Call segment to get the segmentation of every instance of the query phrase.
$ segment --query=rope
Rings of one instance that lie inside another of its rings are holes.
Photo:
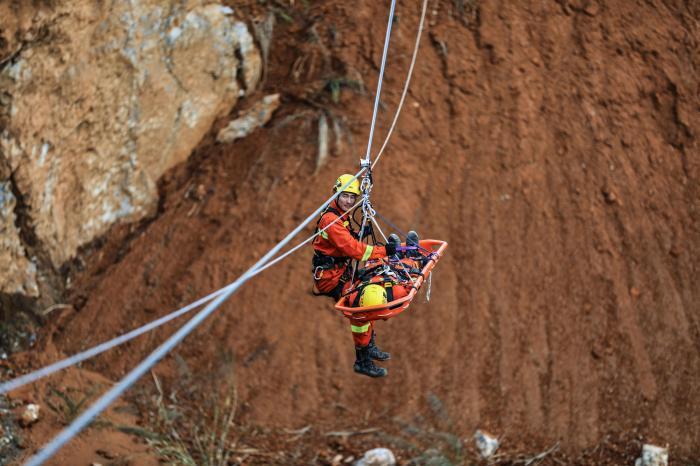
[[[324,232],[334,224],[350,213],[353,209],[360,205],[362,201],[358,201],[356,204],[341,215],[335,220],[325,227],[293,248],[283,254],[277,258],[257,270],[256,274],[261,272],[274,265],[293,253],[311,241],[317,236]]]
[[[388,23],[387,27],[380,71],[374,105],[373,113],[371,122],[367,148],[365,159],[365,163],[370,163],[370,155],[377,115],[383,79],[391,32],[394,16],[395,6],[396,0],[392,0],[390,10]]]
[[[429,302],[430,300],[431,294],[432,278],[433,274],[431,272],[428,277],[427,283],[427,287],[426,296],[425,295],[426,302]]]
[[[363,200],[362,207],[363,214],[360,232],[360,239],[363,238],[365,227],[367,223],[367,213],[371,206],[369,202],[369,197],[372,186],[370,156],[379,105],[384,74],[394,16],[396,0],[392,0],[389,15],[380,69],[371,122],[366,154],[364,159],[360,161],[362,169],[367,169],[361,183],[362,199]],[[352,268],[351,281],[354,281],[357,269],[360,261],[355,261]]]
[[[391,221],[387,218],[382,215],[378,212],[376,212],[376,216],[380,218],[402,236],[407,238],[408,234],[407,233],[403,231]],[[429,250],[417,244],[418,245],[416,245],[418,249],[427,253],[433,252]]]
[[[0,384],[0,394],[3,394],[38,380],[61,370],[77,364],[123,344],[139,336],[163,325],[185,314],[225,292],[234,283],[230,283],[202,298],[158,319],[122,335],[40,369]],[[257,275],[281,261],[311,241],[334,224],[339,221],[351,211],[349,210],[341,215],[328,225],[280,256],[259,268],[250,277]],[[358,201],[352,208],[358,207],[362,201]]]
[[[378,212],[375,214],[396,231],[403,237],[407,237],[407,233],[402,230],[392,222]]]
[[[0,384],[0,394],[6,393],[22,386],[33,382],[66,368],[70,367],[129,341],[162,325],[183,315],[205,303],[210,301],[224,292],[230,284],[180,309],[118,337],[100,344],[82,352],[49,365],[35,371]]]
[[[363,193],[361,201],[362,205],[362,221],[359,238],[362,240],[368,219],[371,221],[376,213],[376,212],[372,207],[370,199],[370,195],[372,187],[372,184],[370,179],[371,175],[364,174],[363,183],[361,186]],[[351,278],[351,282],[354,282],[356,271],[359,265],[360,261],[358,260],[353,263],[353,269]],[[367,165],[368,169],[367,173],[371,171],[371,168]],[[367,243],[369,243],[368,239]]]
[[[233,294],[247,281],[255,275],[257,270],[263,266],[309,223],[321,213],[328,205],[365,170],[362,169],[319,208],[309,216],[296,228],[266,254],[240,277],[230,285],[209,304],[184,325],[112,388],[102,396],[41,450],[27,462],[25,466],[38,466],[50,458],[66,443],[78,434],[98,415],[103,411],[181,341],[205,319],[210,315],[227,299]]]
[[[372,164],[372,168],[377,164],[386,147],[395,127],[401,111],[409,86],[417,56],[424,24],[424,20],[426,15],[428,0],[424,0],[423,3],[421,17],[414,47],[414,51],[404,87],[400,101],[392,123],[382,146],[377,156]]]
[[[401,98],[389,130],[375,161],[371,164],[370,169],[363,179],[363,183],[371,178],[371,168],[374,168],[385,149],[393,133],[399,117],[408,91],[420,44],[428,2],[428,0],[423,0],[421,15],[412,57]],[[370,152],[373,136],[374,126],[381,88],[381,76],[383,76],[386,54],[390,33],[393,15],[394,3],[392,2],[390,17],[384,49],[377,94],[375,98],[375,104],[366,156],[364,161],[360,165],[364,167],[370,162]],[[364,228],[365,220],[363,208],[363,216],[362,227],[359,233],[362,235]],[[353,272],[352,277],[354,278],[358,263],[356,262],[353,267]],[[403,237],[407,236],[404,232]],[[402,230],[395,228],[400,232]]]
[[[377,158],[371,166],[365,166],[318,209],[273,248],[233,283],[221,290],[210,304],[197,314],[144,360],[116,385],[101,397],[40,451],[25,464],[29,466],[38,466],[51,457],[66,443],[74,437],[142,376],[148,370],[161,359],[248,280],[261,271],[268,261],[284,247],[302,229],[346,188],[366,170],[370,170],[378,161],[390,137],[403,104],[414,65],[427,4],[425,0],[414,54],[402,97],[390,130]],[[392,0],[376,97],[374,107],[366,156],[364,165],[370,163],[370,154],[376,121],[379,100],[395,7],[395,0]]]
[[[359,237],[361,242],[363,240],[362,239],[364,232],[367,218],[365,216],[363,211],[363,213],[362,222]],[[354,282],[355,278],[356,271],[360,262],[361,261],[357,260],[353,262],[353,268],[351,276],[351,282]],[[364,197],[363,199],[363,207],[364,205]]]

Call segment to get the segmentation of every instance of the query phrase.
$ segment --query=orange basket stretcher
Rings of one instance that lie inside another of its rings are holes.
[[[427,261],[421,270],[421,274],[416,278],[409,294],[401,298],[396,299],[381,305],[368,306],[362,307],[351,307],[349,301],[348,295],[342,297],[335,305],[335,309],[343,313],[345,317],[359,321],[365,322],[377,320],[386,320],[399,314],[408,308],[414,297],[437,263],[441,259],[448,244],[443,240],[419,240],[420,249],[430,254],[431,259]]]

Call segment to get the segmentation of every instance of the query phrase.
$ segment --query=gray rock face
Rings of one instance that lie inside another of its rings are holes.
[[[0,265],[11,264],[0,277],[0,292],[37,296],[35,261],[24,247],[14,221],[12,189],[21,194],[32,233],[54,269],[75,255],[78,248],[107,231],[114,222],[133,222],[153,212],[157,202],[156,181],[167,170],[186,159],[217,117],[227,113],[241,96],[254,89],[261,75],[261,59],[245,24],[234,20],[232,9],[202,0],[143,0],[127,2],[99,2],[80,0],[54,2],[50,8],[40,3],[0,4],[0,17],[9,18],[4,50],[0,50],[0,194],[4,198],[0,208],[3,224],[0,234]],[[22,36],[22,42],[9,39]]]

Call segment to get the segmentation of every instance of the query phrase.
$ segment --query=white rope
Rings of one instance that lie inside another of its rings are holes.
[[[372,188],[372,184],[366,174],[363,178],[361,188],[363,192],[361,201],[362,203],[362,220],[359,237],[361,242],[364,235],[365,227],[366,227],[368,219],[372,220],[376,213],[371,205],[370,198],[370,193]],[[354,282],[357,268],[360,261],[355,261],[353,264],[353,268],[351,278],[351,283]]]
[[[0,394],[6,393],[22,386],[36,381],[61,370],[72,366],[131,340],[187,313],[205,303],[210,301],[224,292],[230,286],[230,284],[180,309],[136,329],[84,351],[34,371],[11,380],[0,384]]]
[[[134,339],[139,336],[167,323],[210,301],[228,290],[234,283],[230,283],[202,298],[158,319],[122,335],[35,371],[0,384],[0,394],[3,394],[40,379],[91,358]],[[250,277],[257,275],[281,261],[304,246],[351,212],[356,207],[363,201],[358,201],[353,207],[341,215],[328,225],[280,256],[255,271]]]
[[[360,162],[362,168],[370,168],[370,156],[379,105],[384,74],[395,10],[395,5],[396,1],[392,0],[390,10],[380,68],[380,72],[378,80],[369,134],[366,154],[364,159]],[[367,221],[366,207],[369,202],[369,195],[372,185],[369,171],[365,173],[360,187],[363,194],[363,214],[360,231],[360,240],[362,239]],[[351,281],[354,282],[355,277],[359,261],[355,261],[352,268]]]
[[[383,231],[374,217],[370,218],[378,230],[385,243],[388,243],[388,240]]]
[[[367,200],[367,195],[363,195],[362,201],[363,207],[363,214],[361,226],[360,228],[359,239],[361,241],[364,234],[366,223],[367,218],[364,212],[365,203]],[[353,268],[351,276],[351,283],[354,282],[357,268],[360,261],[356,260],[353,264]]]
[[[316,233],[282,255],[257,270],[256,274],[261,272],[274,265],[304,246],[311,241],[317,236],[324,232],[334,224],[350,213],[354,209],[361,204],[362,201],[358,201],[358,202],[332,222],[328,225]]]
[[[421,15],[412,57],[400,101],[393,119],[391,126],[374,162],[370,165],[372,169],[375,166],[382,155],[393,133],[402,109],[409,87],[419,48],[428,4],[428,0],[423,0]],[[370,133],[366,157],[361,166],[365,166],[370,160],[370,150],[373,137],[374,125],[379,98],[379,90],[375,99],[375,107],[373,115],[372,126]],[[386,52],[386,44],[382,63],[381,74],[383,74]],[[389,34],[391,26],[391,19],[387,32],[386,42],[388,43]],[[353,267],[353,272],[352,277],[354,281],[357,264],[356,262]],[[370,181],[366,173],[363,179],[363,183]],[[361,229],[361,235],[364,228],[365,219],[363,214],[363,227]],[[378,88],[381,89],[381,77]],[[392,12],[393,10],[393,2],[392,4]],[[369,188],[371,190],[371,182]],[[364,215],[364,205],[363,207],[363,213]],[[372,217],[372,221],[376,222]]]
[[[380,71],[374,105],[373,113],[371,122],[367,148],[365,159],[365,163],[369,163],[371,150],[379,103],[387,55],[394,15],[396,0],[392,0],[390,10],[388,23],[387,27]]]
[[[372,164],[372,169],[377,164],[386,147],[396,125],[398,119],[407,94],[413,71],[417,56],[424,24],[424,20],[426,15],[428,0],[424,0],[422,10],[421,17],[414,47],[414,51],[404,87],[400,101],[392,123],[382,146],[377,156]]]
[[[154,365],[170,351],[205,319],[210,315],[227,299],[233,294],[248,280],[254,276],[256,271],[264,265],[310,222],[316,217],[346,188],[363,173],[363,168],[319,208],[309,216],[298,226],[233,283],[229,286],[201,311],[199,312],[145,359],[119,382],[102,396],[33,457],[28,460],[25,466],[38,466],[50,458],[66,443],[81,432],[94,418],[102,412]]]
[[[372,169],[377,164],[383,153],[393,133],[402,109],[409,87],[419,48],[428,4],[428,0],[424,0],[422,7],[421,16],[415,42],[413,54],[400,100],[390,128],[377,156],[371,166]],[[373,130],[370,134],[366,158],[365,160],[369,162],[369,155],[373,134]],[[386,242],[388,240],[372,215],[371,220],[377,227]],[[378,93],[375,102],[375,113],[376,111],[379,95]],[[413,278],[408,274],[411,282],[415,284]],[[430,288],[428,288],[428,295],[429,297]],[[353,279],[355,271],[353,269]],[[374,115],[373,122],[374,124]],[[387,39],[388,42],[388,34]]]

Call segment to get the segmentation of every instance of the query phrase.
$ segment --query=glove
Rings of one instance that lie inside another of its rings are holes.
[[[397,251],[397,247],[396,244],[390,242],[385,245],[385,249],[388,257],[389,256],[390,257],[395,255]]]
[[[373,228],[371,223],[369,223],[365,225],[361,239],[364,239],[372,235],[373,233]]]

